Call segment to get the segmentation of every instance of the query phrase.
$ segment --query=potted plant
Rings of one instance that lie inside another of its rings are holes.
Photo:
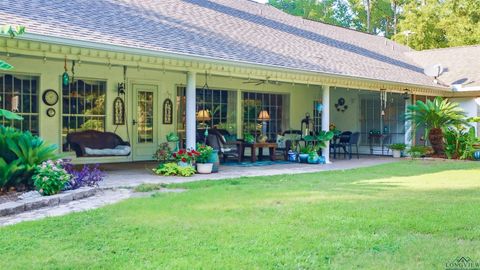
[[[298,157],[298,152],[296,151],[297,147],[296,142],[292,141],[289,149],[287,153],[287,160],[292,162],[296,162]]]
[[[255,142],[255,138],[252,134],[246,133],[244,135],[244,140],[246,143],[253,144]]]
[[[320,160],[319,158],[318,151],[316,148],[317,147],[311,147],[308,154],[307,162],[310,164],[318,164]]]
[[[196,151],[195,150],[181,149],[176,152],[172,154],[172,156],[177,162],[177,164],[181,167],[193,166],[192,165],[192,163],[195,161],[196,157],[200,154]]]
[[[160,144],[157,150],[153,155],[153,158],[159,162],[163,162],[164,163],[168,161],[171,157],[172,156],[172,152],[171,150],[168,142],[165,142]]]
[[[406,144],[402,143],[396,143],[391,145],[387,147],[392,150],[394,159],[395,158],[400,158],[402,153],[406,148]]]
[[[197,172],[201,174],[208,174],[212,173],[213,163],[209,162],[211,154],[213,153],[213,147],[202,144],[197,144],[197,150],[199,154],[197,158],[196,157],[197,165]]]
[[[309,146],[305,146],[300,148],[299,155],[298,155],[300,163],[307,163],[310,151],[310,147]]]

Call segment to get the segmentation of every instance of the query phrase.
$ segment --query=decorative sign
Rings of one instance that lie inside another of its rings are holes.
[[[344,112],[348,109],[348,105],[345,104],[345,99],[341,97],[341,98],[338,99],[337,104],[335,104],[335,108],[340,112]]]
[[[117,97],[116,99],[115,97],[113,108],[114,112],[113,117],[113,124],[116,125],[124,125],[125,123],[125,106],[124,102],[121,97]]]
[[[172,101],[168,98],[164,101],[163,106],[163,124],[172,124],[173,122],[173,105]]]

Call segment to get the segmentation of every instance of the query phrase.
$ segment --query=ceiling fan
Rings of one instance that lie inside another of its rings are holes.
[[[248,79],[248,80],[243,82],[243,84],[253,84],[257,86],[260,85],[265,84],[269,84],[280,85],[282,84],[277,81],[270,81],[268,77],[267,79]]]

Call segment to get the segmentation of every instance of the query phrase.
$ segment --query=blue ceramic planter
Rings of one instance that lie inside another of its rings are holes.
[[[319,162],[319,157],[318,155],[312,156],[309,155],[309,156],[307,160],[309,164],[318,164]]]
[[[297,153],[292,151],[289,151],[288,154],[288,161],[292,162],[296,162],[297,160]]]
[[[218,150],[213,150],[213,151],[209,157],[208,162],[209,163],[213,163],[212,172],[213,173],[217,173],[219,170],[219,166],[220,162],[219,161]]]
[[[476,150],[473,155],[474,160],[479,161],[480,161],[480,150]]]
[[[309,155],[310,154],[299,154],[298,157],[299,157],[299,161],[302,163],[307,163],[307,162]]]

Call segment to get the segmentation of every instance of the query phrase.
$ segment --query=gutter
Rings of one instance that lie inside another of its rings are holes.
[[[200,56],[192,54],[147,49],[143,49],[127,46],[115,45],[89,41],[85,41],[68,38],[62,38],[38,34],[26,33],[15,38],[21,40],[33,41],[60,45],[108,51],[131,54],[137,54],[147,56],[165,58],[173,58],[191,61],[207,61],[213,63],[230,65],[233,63],[249,68],[268,68],[275,71],[288,72],[294,72],[312,75],[323,75],[335,78],[352,79],[376,83],[391,84],[404,87],[414,87],[433,90],[441,91],[445,92],[446,88],[416,84],[373,79],[369,78],[347,75],[343,75],[326,72],[321,72],[313,70],[293,68],[278,66],[279,65],[260,64],[246,61],[236,60],[227,60],[215,57],[204,56]]]
[[[451,86],[452,90],[452,91],[459,92],[476,91],[480,91],[480,86],[463,87],[463,85],[459,84],[455,84]]]

